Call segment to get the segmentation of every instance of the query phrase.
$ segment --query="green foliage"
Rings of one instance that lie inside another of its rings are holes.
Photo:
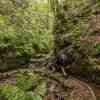
[[[15,51],[17,55],[21,55],[26,54],[37,56],[35,55],[39,53],[44,53],[44,54],[49,52],[52,48],[53,44],[52,39],[51,28],[52,22],[52,18],[49,16],[50,14],[48,6],[48,4],[46,3],[40,2],[42,3],[36,2],[36,0],[0,0],[0,49],[8,50],[10,47],[10,51]]]
[[[0,87],[0,94],[4,99],[9,100],[43,100],[43,98],[45,95],[47,91],[46,90],[46,82],[38,75],[32,73],[28,73],[27,72],[19,74],[18,73],[17,79],[15,80],[17,80],[15,85],[11,85],[9,82],[7,85],[7,83],[4,85]]]
[[[5,98],[9,100],[24,100],[25,96],[24,92],[22,91],[18,88],[9,84],[7,84],[3,87],[1,88],[3,88],[2,91],[1,95],[4,95]]]
[[[31,89],[29,88],[33,86],[33,87],[37,86],[39,81],[41,81],[41,77],[40,76],[36,74],[30,73],[24,72],[26,73],[20,74],[18,74],[17,77],[16,82],[16,86],[23,89],[24,90],[28,90]],[[20,80],[21,80],[21,81],[20,82]]]
[[[98,1],[90,0],[49,0],[51,4],[51,7],[54,13],[55,20],[54,25],[53,32],[55,40],[55,54],[58,54],[61,49],[64,50],[62,49],[66,50],[66,52],[70,53],[75,58],[75,62],[74,63],[81,66],[89,66],[97,64],[94,59],[95,57],[94,55],[98,52],[99,55],[99,47],[95,46],[95,48],[93,45],[86,43],[88,44],[80,42],[80,37],[89,35],[93,34],[89,32],[89,19],[88,19],[91,15],[96,14],[96,11],[97,13],[99,8],[100,10],[100,6]]]

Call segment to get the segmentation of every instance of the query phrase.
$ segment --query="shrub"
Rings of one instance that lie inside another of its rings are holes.
[[[91,62],[90,59],[92,59],[94,54],[95,53],[96,53],[93,45],[85,44],[80,41],[80,37],[88,36],[93,34],[93,33],[89,31],[90,25],[91,27],[89,20],[90,16],[95,15],[97,13],[100,6],[99,6],[97,1],[86,0],[82,1],[84,0],[66,0],[61,1],[57,0],[49,0],[51,4],[51,7],[54,12],[55,21],[54,26],[53,32],[55,40],[55,57],[55,59],[57,55],[56,54],[59,54],[60,51],[65,49],[66,51],[67,52],[72,54],[75,59],[75,61],[74,63],[82,66],[83,65],[87,66],[88,65],[93,65],[94,67],[94,62]],[[97,19],[97,16],[95,16],[95,20],[99,20],[99,18]],[[97,34],[97,30],[96,30],[95,34],[96,35]]]
[[[0,0],[0,49],[4,51],[8,51],[8,50],[16,52],[16,55],[20,55],[27,54],[36,56],[39,52],[40,54],[42,53],[46,54],[47,53],[50,51],[53,45],[52,40],[51,28],[52,18],[48,16],[50,15],[49,9],[47,3],[42,3],[44,2],[39,3],[35,1],[37,0]],[[43,10],[43,5],[45,6]]]

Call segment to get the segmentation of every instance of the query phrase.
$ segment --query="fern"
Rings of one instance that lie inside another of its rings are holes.
[[[32,87],[36,86],[36,85],[40,79],[41,78],[37,75],[32,73],[23,72],[25,73],[19,74],[17,75],[16,84],[16,86],[25,91],[26,89],[26,91],[30,89]]]
[[[34,91],[35,93],[41,96],[44,96],[46,92],[46,82],[44,81],[40,81],[40,82],[39,86],[38,84],[35,90]]]
[[[9,83],[7,85],[7,83],[4,85],[0,87],[0,91],[1,97],[5,98],[7,100],[42,100],[44,96],[46,93],[46,82],[43,80],[42,79],[40,76],[32,73],[30,73],[24,72],[26,73],[21,73],[17,75],[16,83],[17,84],[13,85]]]
[[[17,87],[15,86],[10,85],[12,84],[6,84],[0,89],[2,89],[1,94],[2,95],[8,100],[25,100],[25,95],[24,91],[23,91]]]

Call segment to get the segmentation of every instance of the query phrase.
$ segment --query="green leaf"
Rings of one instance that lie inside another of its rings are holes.
[[[41,80],[43,81],[40,81],[39,85],[37,85],[36,89],[34,91],[35,93],[41,96],[44,96],[46,94],[47,90],[46,87],[47,89],[46,85],[47,86],[45,81]]]
[[[36,94],[34,94],[33,97],[34,99],[32,100],[43,100],[41,96]]]

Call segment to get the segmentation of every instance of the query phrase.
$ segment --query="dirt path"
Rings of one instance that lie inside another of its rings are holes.
[[[98,85],[96,85],[92,83],[88,83],[92,88],[97,98],[97,100],[100,100],[100,86]]]

